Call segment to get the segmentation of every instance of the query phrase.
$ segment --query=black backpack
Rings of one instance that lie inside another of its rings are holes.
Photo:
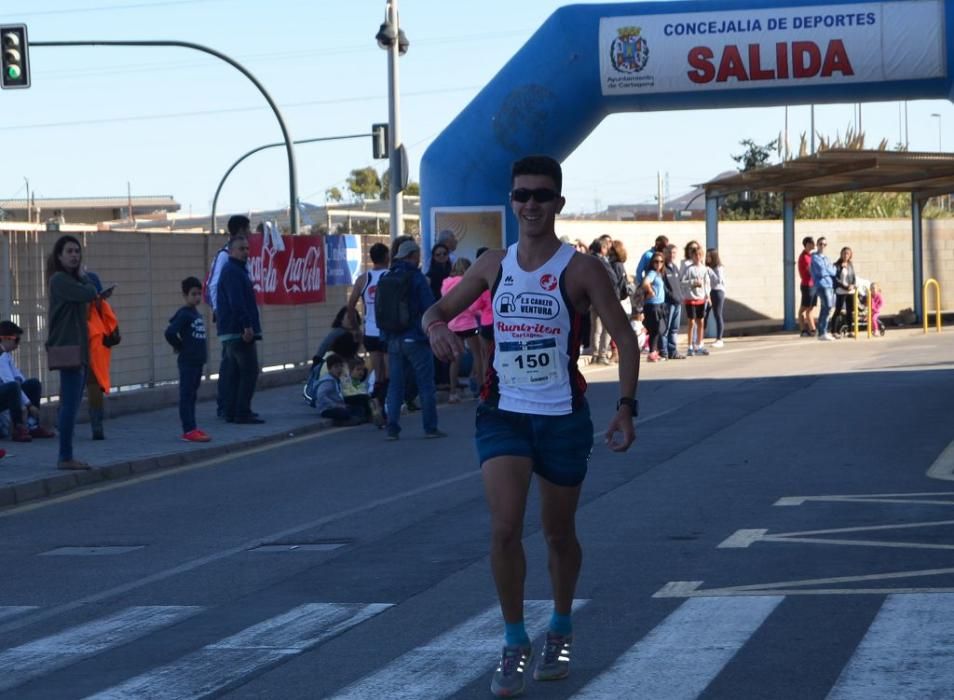
[[[413,271],[407,270],[392,270],[382,276],[378,282],[375,297],[375,317],[378,328],[387,333],[403,333],[411,328],[411,312],[410,301]]]

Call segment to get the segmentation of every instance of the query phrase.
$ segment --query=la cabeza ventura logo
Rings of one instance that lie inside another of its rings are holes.
[[[628,26],[618,28],[616,38],[611,42],[610,49],[611,64],[617,72],[629,74],[641,72],[648,64],[650,52],[647,40],[641,36],[641,27]]]

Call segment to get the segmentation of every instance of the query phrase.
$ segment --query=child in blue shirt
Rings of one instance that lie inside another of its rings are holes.
[[[178,355],[177,361],[179,372],[179,411],[183,429],[182,440],[189,442],[207,442],[211,439],[208,434],[196,427],[195,406],[204,366],[207,360],[207,350],[206,331],[203,316],[196,310],[202,299],[202,282],[195,277],[189,277],[182,281],[181,289],[185,299],[185,303],[170,320],[169,325],[165,332],[165,337]]]

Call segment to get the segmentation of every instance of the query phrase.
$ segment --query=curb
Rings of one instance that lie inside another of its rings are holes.
[[[314,422],[290,428],[271,434],[253,437],[245,440],[176,453],[152,456],[132,460],[113,462],[81,471],[56,473],[50,476],[0,487],[0,508],[6,508],[55,496],[90,485],[108,481],[112,481],[200,462],[224,455],[278,442],[288,437],[294,437],[320,432],[332,426],[332,421],[320,418]]]

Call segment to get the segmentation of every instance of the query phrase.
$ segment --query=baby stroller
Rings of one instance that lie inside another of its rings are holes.
[[[856,281],[856,287],[858,291],[856,314],[857,314],[859,334],[867,332],[869,320],[868,315],[868,296],[870,282],[859,277]],[[831,324],[832,334],[839,338],[849,337],[854,331],[854,324],[849,324],[847,316],[842,312],[834,316]],[[879,319],[877,323],[878,328],[872,328],[872,335],[884,337],[886,329],[884,323]]]

